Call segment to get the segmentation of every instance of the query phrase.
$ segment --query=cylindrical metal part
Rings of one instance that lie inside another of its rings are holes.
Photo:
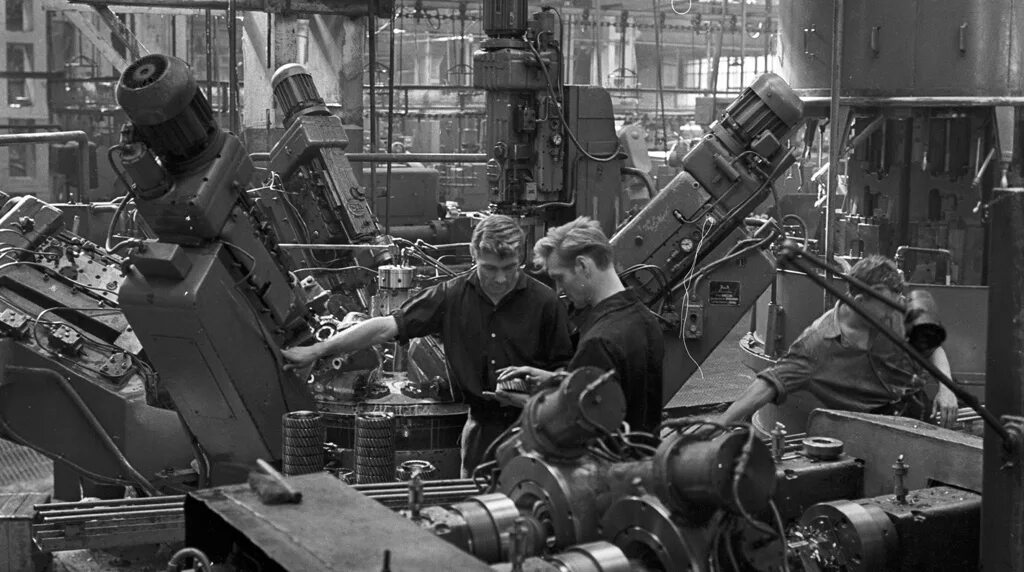
[[[494,0],[485,3],[482,16],[484,32],[491,37],[504,37],[519,38],[527,31],[529,20],[529,4],[527,0]]]
[[[557,457],[576,458],[586,451],[585,444],[591,439],[612,432],[622,423],[626,413],[625,398],[621,387],[613,372],[606,373],[595,367],[584,367],[576,370],[556,388],[544,390],[531,398],[524,409],[521,438],[524,448]]]
[[[295,119],[301,115],[329,115],[330,113],[313,80],[306,67],[296,62],[279,67],[271,79],[274,99],[284,115],[284,127],[289,127]]]
[[[426,480],[430,479],[432,475],[436,473],[436,468],[431,462],[420,460],[411,460],[401,463],[396,470],[396,476],[401,481],[408,481],[417,475],[421,479]]]
[[[608,542],[598,541],[572,547],[564,552],[548,556],[529,558],[523,564],[522,569],[532,572],[633,572],[637,569],[632,566],[629,560],[620,548]],[[491,566],[495,572],[511,572],[515,569],[509,562]]]
[[[397,289],[404,290],[412,288],[415,269],[408,266],[387,265],[378,267],[378,287],[385,289]]]
[[[759,438],[753,438],[745,432],[731,432],[719,434],[711,438],[678,432],[662,441],[654,458],[655,494],[673,510],[698,518],[707,518],[717,506],[753,514],[766,510],[775,486],[775,472],[770,450]],[[740,477],[736,483],[737,471]]]
[[[282,444],[282,473],[289,476],[313,473],[323,470],[324,466],[324,428],[321,414],[313,411],[297,411],[284,414],[282,418],[283,435]]]
[[[224,134],[218,127],[211,107],[192,74],[187,63],[180,59],[153,53],[133,62],[122,74],[117,87],[116,99],[133,123],[136,137],[154,150],[166,168],[172,171],[185,168],[200,157],[206,158],[210,149],[218,146],[214,142]]]
[[[128,177],[136,186],[136,193],[142,200],[150,200],[158,198],[167,192],[171,187],[172,183],[166,170],[158,162],[151,149],[145,145],[131,144],[122,147],[120,157],[121,163]]]
[[[356,464],[355,471],[357,484],[394,481],[395,475],[395,419],[392,413],[384,412],[369,412],[357,414],[355,420],[355,433],[354,444]]]
[[[924,290],[914,290],[909,293],[905,318],[906,331],[909,343],[918,351],[927,354],[939,347],[946,340],[946,331],[939,318],[937,305],[931,293]]]
[[[508,496],[498,493],[475,496],[465,502],[452,505],[451,510],[459,514],[464,518],[468,529],[470,542],[469,551],[475,556],[486,562],[497,562],[505,559],[508,554],[510,533],[515,521],[520,515],[518,508]]]

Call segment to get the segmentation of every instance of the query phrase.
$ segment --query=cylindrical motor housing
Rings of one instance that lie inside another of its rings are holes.
[[[489,37],[498,38],[508,37],[513,38],[521,37],[527,30],[529,23],[529,4],[527,0],[492,0],[483,4],[482,14],[484,31]]]
[[[211,106],[201,91],[186,62],[170,56],[154,54],[143,57],[131,64],[122,74],[117,87],[116,99],[133,123],[135,137],[151,148],[170,172],[180,172],[213,159],[223,139],[223,132],[218,128]]]
[[[297,117],[307,115],[331,115],[312,78],[305,66],[297,63],[291,63],[280,67],[273,75],[271,82],[275,101],[284,115],[283,123],[286,128],[290,126]]]
[[[803,118],[803,103],[790,86],[778,76],[772,73],[766,73],[761,76],[727,107],[722,118],[711,126],[711,135],[720,140],[732,154],[737,155],[747,150],[752,150],[769,159],[775,152],[778,145],[784,138]],[[762,146],[774,145],[776,148],[769,151],[758,149],[754,142],[763,138]],[[774,141],[766,139],[770,136]]]

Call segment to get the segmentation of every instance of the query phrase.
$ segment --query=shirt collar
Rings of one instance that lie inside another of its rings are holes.
[[[842,337],[842,331],[839,322],[839,310],[840,304],[838,301],[831,311],[823,317],[823,322],[821,325],[821,332],[824,338],[833,339]]]
[[[483,294],[479,277],[475,266],[468,271],[469,275],[466,281]],[[525,271],[520,267],[518,275],[517,281],[512,290],[513,291],[523,290],[527,287],[528,281],[528,277]]]

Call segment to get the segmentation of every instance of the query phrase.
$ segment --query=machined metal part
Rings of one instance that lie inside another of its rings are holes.
[[[815,504],[840,499],[856,499],[864,496],[864,483],[865,463],[861,460],[844,454],[833,460],[819,460],[797,453],[790,453],[776,463],[776,487],[773,499],[783,523],[787,525],[799,519],[806,510]],[[770,514],[765,513],[763,520],[771,522]]]
[[[558,549],[599,538],[597,527],[600,516],[609,499],[602,503],[598,497],[600,493],[607,490],[608,483],[604,476],[607,464],[589,456],[571,463],[555,464],[531,455],[519,455],[503,465],[498,482],[497,489],[511,498],[523,513],[532,516],[544,526],[549,544]]]
[[[304,474],[322,471],[324,466],[324,433],[323,418],[321,414],[313,411],[297,411],[284,414],[282,421],[283,432],[282,441],[282,465],[283,473],[288,476]]]
[[[855,502],[842,500],[812,506],[802,517],[800,523],[805,535],[817,549],[819,562],[825,567],[836,567],[850,572],[891,570],[896,559],[896,552],[899,546],[896,531],[888,517],[882,509],[874,506],[864,506]]]
[[[370,412],[358,414],[355,419],[355,460],[356,482],[360,484],[393,481],[395,477],[395,416],[386,412]]]
[[[601,522],[602,536],[620,548],[629,559],[642,563],[646,569],[670,571],[677,570],[689,570],[693,566],[707,561],[707,532],[702,530],[683,526],[673,518],[672,511],[653,495],[624,497],[614,502],[604,515]]]
[[[689,519],[698,520],[707,519],[716,508],[725,508],[739,512],[756,513],[766,509],[775,488],[775,472],[770,451],[762,441],[743,432],[729,432],[708,437],[702,434],[677,431],[662,441],[654,458],[654,473],[655,493],[673,510],[683,514]],[[740,470],[738,484],[734,479]]]
[[[561,553],[527,559],[522,564],[521,570],[527,570],[531,572],[633,572],[637,570],[626,556],[617,546],[605,541],[596,541],[575,546]],[[502,563],[491,567],[494,572],[514,572],[518,570],[512,563]]]
[[[840,440],[828,437],[809,437],[802,440],[803,452],[808,457],[819,460],[833,460],[839,457],[843,452],[844,443]]]
[[[593,367],[583,367],[574,371],[556,387],[542,390],[530,399],[524,407],[521,438],[525,450],[538,451],[542,455],[570,459],[584,455],[589,440],[615,430],[625,417],[625,398],[620,385],[612,379],[613,373],[607,373]]]
[[[472,497],[464,502],[452,505],[452,510],[462,516],[466,523],[469,542],[468,549],[470,553],[487,562],[496,562],[505,559],[509,553],[509,536],[516,519],[520,516],[520,512],[513,501],[507,495],[495,493]]]
[[[378,286],[383,289],[402,290],[406,290],[413,287],[413,282],[415,269],[409,266],[383,265],[378,268]]]
[[[981,516],[981,498],[979,494],[950,487],[934,487],[911,491],[903,502],[890,495],[851,501],[844,500],[818,504],[808,510],[801,519],[796,535],[810,545],[812,559],[826,570],[905,572],[923,570],[948,572],[978,569]]]

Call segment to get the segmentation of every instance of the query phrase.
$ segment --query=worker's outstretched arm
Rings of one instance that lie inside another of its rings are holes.
[[[327,340],[307,346],[294,347],[282,350],[282,355],[286,361],[285,369],[295,369],[304,367],[325,356],[359,351],[375,345],[391,341],[398,335],[398,326],[395,318],[391,316],[384,316],[369,319],[337,333]]]
[[[949,427],[956,422],[959,406],[958,401],[953,392],[944,385],[939,383],[937,393],[933,401],[932,416],[940,426]],[[931,363],[952,380],[951,370],[947,354],[941,346],[934,350],[930,357]]]
[[[755,412],[775,398],[777,390],[773,385],[758,376],[747,389],[724,413],[720,415],[717,421],[723,424],[729,424],[745,420]]]

